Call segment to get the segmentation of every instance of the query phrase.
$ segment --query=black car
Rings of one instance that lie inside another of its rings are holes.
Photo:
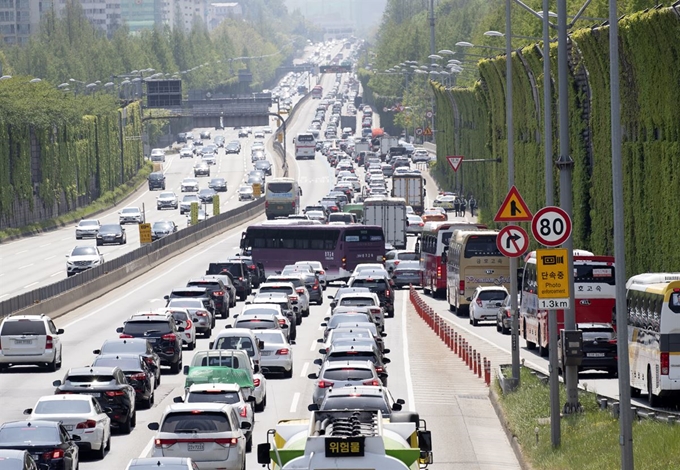
[[[151,230],[152,240],[157,240],[173,233],[177,232],[178,228],[176,224],[172,221],[168,220],[162,220],[153,223]]]
[[[270,161],[265,159],[261,160],[257,160],[254,165],[255,170],[263,171],[266,176],[271,176],[272,174],[272,165]]]
[[[213,301],[215,307],[215,311],[220,313],[222,318],[228,318],[230,311],[230,294],[227,288],[220,279],[208,278],[202,278],[200,279],[195,279],[191,280],[187,283],[187,287],[198,287],[205,288],[210,295]]]
[[[98,233],[96,237],[96,243],[98,247],[105,244],[113,243],[122,245],[127,243],[126,233],[124,228],[119,224],[106,224],[101,226]]]
[[[201,300],[204,307],[211,315],[211,328],[214,328],[215,324],[215,315],[216,307],[211,295],[207,288],[203,287],[186,287],[172,290],[170,295],[164,297],[167,302],[166,307],[171,299],[180,298],[193,298]]]
[[[185,133],[178,133],[177,138],[177,143],[186,143],[187,141],[187,134]]]
[[[616,333],[612,325],[608,323],[577,323],[576,328],[582,331],[582,340],[583,355],[581,363],[578,367],[579,372],[587,370],[597,370],[606,371],[610,377],[616,377],[618,373],[618,358]],[[560,342],[558,340],[558,353],[559,371],[562,372],[562,350]]]
[[[129,338],[125,339],[115,338],[117,339],[106,340],[103,344],[100,349],[93,350],[93,354],[99,355],[100,354],[106,355],[115,354],[138,354],[146,363],[155,375],[155,385],[158,386],[161,382],[161,363],[160,358],[156,353],[148,340],[140,338]]]
[[[132,354],[103,354],[96,357],[92,364],[92,367],[117,367],[122,370],[129,384],[135,389],[136,395],[136,401],[148,409],[154,404],[155,374],[142,358],[137,354]]]
[[[208,187],[216,192],[226,192],[227,190],[227,183],[225,179],[223,178],[212,178],[208,184]]]
[[[210,188],[206,188],[199,190],[198,195],[199,198],[202,203],[212,203],[213,201],[213,197],[215,196],[216,192],[216,191]]]
[[[251,279],[252,287],[255,289],[259,288],[260,284],[266,282],[267,277],[265,272],[265,268],[262,262],[254,262],[251,256],[238,255],[230,258],[229,257],[229,261],[240,261],[246,263],[251,275]]]
[[[240,153],[241,149],[241,144],[237,141],[231,141],[226,145],[225,150],[226,154],[236,154]],[[240,134],[239,137],[241,136]]]
[[[30,454],[40,470],[76,470],[79,466],[79,449],[76,442],[80,441],[80,436],[70,436],[68,432],[59,422],[35,420],[37,421],[20,421],[8,422],[0,425],[0,449],[25,450]],[[21,467],[5,467],[0,464],[0,468],[27,468],[22,465]]]
[[[230,273],[235,287],[240,300],[245,300],[248,296],[252,294],[252,284],[250,272],[247,263],[240,261],[229,261],[227,262],[220,262],[210,263],[207,271],[206,272],[207,275],[215,274]]]
[[[166,187],[165,175],[161,172],[154,172],[148,175],[148,186],[149,190],[159,189],[165,191]]]
[[[379,277],[374,277],[370,275],[360,276],[353,279],[349,285],[349,287],[366,287],[372,292],[377,294],[380,301],[380,306],[384,308],[387,317],[394,317],[394,290],[390,283],[386,279]]]
[[[116,331],[120,334],[120,338],[143,338],[150,342],[161,361],[161,365],[165,365],[170,367],[171,373],[176,374],[180,372],[182,365],[182,340],[179,334],[184,329],[177,327],[172,315],[142,314],[133,316],[125,322],[123,327],[119,327]]]
[[[111,420],[111,426],[116,428],[124,434],[129,434],[136,423],[135,390],[128,382],[122,370],[116,367],[82,367],[70,369],[66,374],[63,381],[57,380],[52,383],[56,388],[55,394],[67,394],[82,393],[94,396]]]

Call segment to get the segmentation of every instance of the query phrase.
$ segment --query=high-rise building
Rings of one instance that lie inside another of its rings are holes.
[[[121,21],[126,24],[132,33],[153,29],[154,25],[162,25],[164,22],[163,14],[164,10],[164,5],[169,0],[115,0],[120,3],[121,13]]]
[[[209,2],[206,0],[164,0],[163,13],[163,22],[173,28],[180,27],[187,31],[191,30],[195,21],[201,21],[205,23],[207,19],[207,13]]]
[[[31,34],[38,31],[41,16],[44,11],[49,11],[52,6],[52,0],[0,0],[0,36],[5,44],[23,44],[27,43]]]
[[[241,4],[237,2],[210,2],[207,13],[207,19],[206,21],[208,29],[212,31],[215,28],[225,19],[229,18],[238,19],[243,18],[243,10]]]
[[[79,0],[84,14],[94,26],[103,31],[110,37],[122,24],[121,17],[121,0]],[[55,12],[60,15],[66,7],[67,0],[52,0]]]

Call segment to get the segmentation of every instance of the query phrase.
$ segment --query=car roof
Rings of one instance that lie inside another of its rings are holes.
[[[192,384],[189,388],[189,392],[197,392],[211,390],[216,390],[228,392],[238,392],[241,388],[238,384],[234,383],[208,383],[204,384]]]
[[[324,362],[323,367],[326,370],[331,369],[356,368],[372,369],[374,367],[373,363],[367,360],[348,360],[346,361],[328,361]]]
[[[221,403],[197,402],[199,403],[178,403],[167,406],[163,414],[165,416],[170,413],[183,412],[190,412],[194,411],[197,412],[204,411],[208,412],[223,411],[227,411],[233,407],[232,405]]]
[[[38,400],[38,402],[51,401],[87,401],[92,402],[90,401],[94,398],[90,395],[82,394],[60,394],[56,395],[49,395],[41,396]]]
[[[357,386],[337,387],[329,389],[327,393],[327,397],[332,395],[339,396],[357,395],[376,396],[383,397],[385,394],[385,389],[380,386],[372,386],[360,385],[362,386]]]
[[[203,287],[195,286],[189,286],[191,287],[177,288],[172,290],[173,294],[177,292],[186,292],[203,293],[207,292],[207,288]]]
[[[162,470],[166,466],[186,466],[188,467],[189,458],[179,457],[149,457],[147,458],[136,458],[131,460],[128,468],[133,469],[137,467],[142,467],[146,468],[153,467]]]
[[[1,425],[2,428],[31,427],[56,428],[61,424],[60,422],[43,420],[28,420],[24,421],[14,421],[6,422]]]
[[[372,352],[376,350],[375,345],[363,344],[331,344],[329,354],[336,352],[340,352],[359,351],[363,352],[368,351]]]
[[[248,336],[254,338],[253,330],[246,328],[226,328],[217,334],[217,338],[224,337],[244,336]]]
[[[502,291],[507,293],[507,289],[503,286],[479,286],[475,289],[480,292],[485,291]]]
[[[67,377],[74,375],[112,375],[116,370],[121,368],[115,367],[92,366],[90,367],[78,367],[69,369],[66,376]]]
[[[162,313],[158,312],[137,312],[139,313],[132,314],[126,322],[133,321],[133,322],[154,321],[168,321],[172,314],[165,312]]]
[[[271,309],[277,311],[277,313],[280,313],[280,305],[276,303],[258,303],[254,304],[244,305],[241,315],[245,315],[249,310],[262,310]],[[253,315],[252,313],[248,315]]]

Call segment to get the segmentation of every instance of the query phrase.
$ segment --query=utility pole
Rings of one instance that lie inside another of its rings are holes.
[[[435,49],[435,27],[434,4],[434,0],[430,0],[430,5],[428,18],[430,27],[430,55],[436,54]],[[433,93],[431,100],[431,104],[432,116],[430,120],[430,128],[433,132],[432,139],[435,140],[434,132],[435,128],[435,99]],[[434,59],[432,59],[432,60],[434,64]]]
[[[559,156],[557,165],[560,170],[560,206],[571,218],[572,214],[572,171],[574,163],[570,155],[569,133],[568,98],[568,56],[567,9],[566,0],[557,0],[558,10],[558,78],[559,112]],[[567,252],[568,285],[573,287],[570,290],[569,307],[564,310],[564,330],[576,330],[575,315],[574,277],[573,242],[572,234],[563,245]],[[563,410],[565,414],[570,414],[580,409],[577,386],[578,382],[578,366],[565,366],[565,375],[567,401]],[[548,11],[542,14],[548,15]]]

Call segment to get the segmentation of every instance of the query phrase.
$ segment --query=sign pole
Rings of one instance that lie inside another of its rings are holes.
[[[549,361],[550,416],[551,430],[551,443],[554,448],[561,446],[561,428],[560,405],[559,391],[558,362],[558,352],[557,343],[558,339],[557,316],[557,312],[554,308],[548,311],[548,319]]]

